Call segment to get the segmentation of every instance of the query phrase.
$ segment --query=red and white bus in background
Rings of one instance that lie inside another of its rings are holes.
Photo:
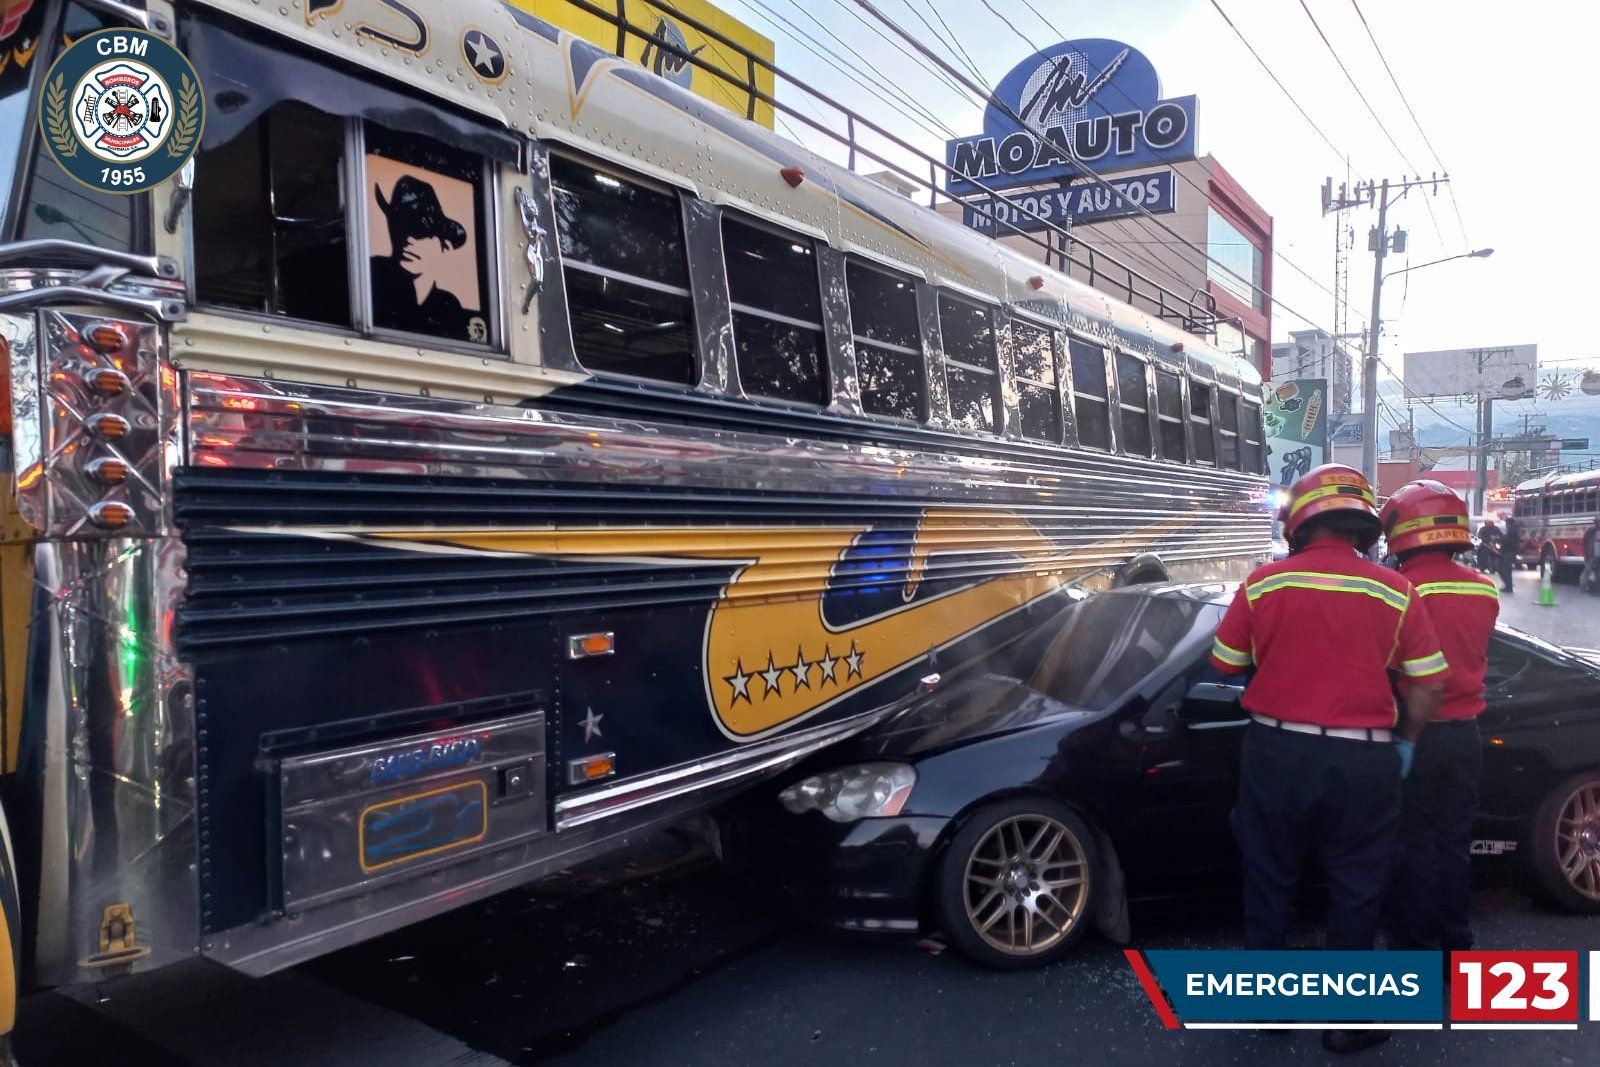
[[[1518,484],[1515,493],[1513,512],[1521,528],[1518,562],[1538,563],[1542,571],[1553,568],[1553,578],[1576,577],[1583,565],[1583,535],[1600,513],[1600,469],[1581,472],[1550,475]]]

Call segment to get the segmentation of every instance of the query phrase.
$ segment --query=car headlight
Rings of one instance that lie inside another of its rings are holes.
[[[916,774],[912,767],[899,763],[875,762],[843,767],[806,778],[789,786],[779,793],[779,800],[787,811],[798,814],[816,810],[832,821],[843,823],[870,817],[885,817],[898,815],[909,797],[916,780]]]

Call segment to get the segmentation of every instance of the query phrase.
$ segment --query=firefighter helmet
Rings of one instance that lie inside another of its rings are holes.
[[[1470,525],[1466,504],[1455,492],[1436,480],[1424,479],[1407,484],[1390,497],[1381,510],[1380,516],[1389,551],[1398,555],[1424,548],[1447,546],[1452,551],[1471,546]]]
[[[1381,530],[1373,491],[1369,482],[1358,470],[1343,464],[1325,464],[1312,470],[1296,481],[1290,490],[1285,535],[1292,547],[1303,547],[1305,535],[1310,533],[1308,523],[1338,513],[1342,525],[1351,519],[1355,520],[1350,527],[1361,534],[1360,550],[1365,551],[1375,544]]]

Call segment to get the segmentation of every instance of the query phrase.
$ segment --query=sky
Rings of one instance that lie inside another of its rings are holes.
[[[1325,142],[1263,71],[1209,0],[987,0],[1017,26],[1014,32],[980,0],[872,0],[883,12],[930,44],[946,28],[990,86],[1039,47],[1070,38],[1107,37],[1132,45],[1151,58],[1166,96],[1198,95],[1198,150],[1212,154],[1275,219],[1273,338],[1333,323],[1334,220],[1320,214],[1323,179],[1345,180],[1347,154],[1352,180],[1449,172],[1456,201],[1442,191],[1428,205],[1417,191],[1391,207],[1390,222],[1408,231],[1409,251],[1386,262],[1387,271],[1489,246],[1494,256],[1441,264],[1394,277],[1384,285],[1382,353],[1397,372],[1405,352],[1534,342],[1545,367],[1600,367],[1588,288],[1600,226],[1594,203],[1595,133],[1586,128],[1594,42],[1600,39],[1600,5],[1586,0],[1357,0],[1422,127],[1413,122],[1349,0],[1304,0],[1334,49],[1325,48],[1300,0],[1216,0],[1328,138]],[[868,25],[854,0],[721,0],[720,6],[776,40],[777,66],[832,94],[942,159],[945,124],[961,135],[980,131],[982,105],[942,83],[927,62],[907,55]],[[1351,259],[1350,324],[1366,323],[1373,260],[1365,242],[1377,210],[1361,209],[1345,216],[1358,235]],[[874,80],[880,76],[912,97],[928,111],[917,123]],[[819,58],[798,40],[796,26],[849,61]],[[1334,59],[1336,51],[1382,122],[1374,121]],[[935,47],[959,64],[948,46]]]

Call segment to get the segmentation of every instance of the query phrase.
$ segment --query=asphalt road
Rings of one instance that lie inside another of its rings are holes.
[[[629,1065],[761,1064],[766,1067],[852,1063],[991,1064],[1104,1063],[1223,1064],[1327,1057],[1311,1033],[1164,1032],[1117,947],[1093,935],[1070,959],[1043,971],[1003,974],[977,969],[938,945],[854,940],[816,930],[707,861],[687,839],[662,838],[607,870],[501,896],[264,980],[250,981],[202,960],[121,982],[25,997],[15,1044],[22,1066],[104,1063],[125,1067],[322,1067],[421,1067],[500,1064]],[[1597,1061],[1596,1023],[1572,1032],[1456,1032],[1405,1034],[1359,1058],[1372,1064],[1590,1064]],[[1600,919],[1564,915],[1537,905],[1510,884],[1480,889],[1474,899],[1480,947],[1600,950]],[[1236,903],[1225,899],[1195,902],[1179,912],[1135,911],[1133,944],[1143,948],[1236,948],[1241,934]],[[1600,644],[1600,601],[1560,585],[1555,609],[1537,606],[1537,575],[1523,573],[1503,610],[1509,622],[1562,643]]]

